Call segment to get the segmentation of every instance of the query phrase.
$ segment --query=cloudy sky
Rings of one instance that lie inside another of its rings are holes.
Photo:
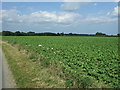
[[[2,31],[3,30],[17,31],[17,30],[26,32],[30,31],[39,32],[56,32],[54,33],[61,32],[68,33],[73,32],[71,33],[93,34],[97,32],[101,32],[109,34],[117,34],[118,32],[118,3],[116,2],[3,2],[2,5],[2,9],[0,13],[2,13],[2,22],[0,20],[0,23],[2,23]]]

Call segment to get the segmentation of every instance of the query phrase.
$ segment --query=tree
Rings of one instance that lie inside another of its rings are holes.
[[[96,36],[106,36],[106,34],[99,32],[98,33],[97,31]]]
[[[2,32],[0,32],[0,36],[2,36]]]
[[[61,35],[59,36],[64,36],[64,32],[63,32],[59,34]]]
[[[60,36],[60,33],[57,33],[57,36]]]
[[[13,32],[7,31],[2,31],[2,36],[13,36],[15,34]]]
[[[117,36],[120,36],[120,34],[117,34]]]
[[[21,32],[19,31],[17,31],[13,34],[16,36],[21,36]]]
[[[70,33],[68,34],[71,36],[74,34]]]
[[[26,35],[31,36],[35,36],[35,32],[30,32],[32,31],[26,33],[28,34]]]

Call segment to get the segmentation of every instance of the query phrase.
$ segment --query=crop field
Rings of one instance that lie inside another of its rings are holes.
[[[53,64],[56,72],[58,72],[58,75],[66,80],[66,87],[103,87],[101,86],[112,88],[119,87],[118,80],[118,59],[119,61],[118,54],[118,38],[116,37],[80,37],[74,36],[76,37],[64,36],[3,36],[3,40],[14,45],[19,45],[19,47],[31,53],[31,54],[30,58],[34,60],[35,59],[39,60],[39,61],[43,66],[48,67]]]

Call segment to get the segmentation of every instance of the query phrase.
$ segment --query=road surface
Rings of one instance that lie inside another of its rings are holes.
[[[0,57],[2,57],[0,60],[0,88],[15,88],[16,86],[15,82],[13,78],[12,72],[10,71],[9,66],[5,57],[3,53],[2,54],[2,50],[0,47]]]

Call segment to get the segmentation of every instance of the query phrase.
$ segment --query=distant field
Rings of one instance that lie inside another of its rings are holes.
[[[66,81],[66,87],[103,87],[101,86],[108,87],[119,87],[118,80],[118,59],[119,61],[118,54],[118,38],[116,37],[80,37],[74,36],[76,37],[54,36],[4,36],[2,39],[12,44],[12,45],[16,45],[21,49],[25,50],[31,54],[30,58],[34,61],[35,60],[39,60],[42,66],[48,67],[51,65],[53,65],[53,71],[57,73],[60,77],[65,79]]]

